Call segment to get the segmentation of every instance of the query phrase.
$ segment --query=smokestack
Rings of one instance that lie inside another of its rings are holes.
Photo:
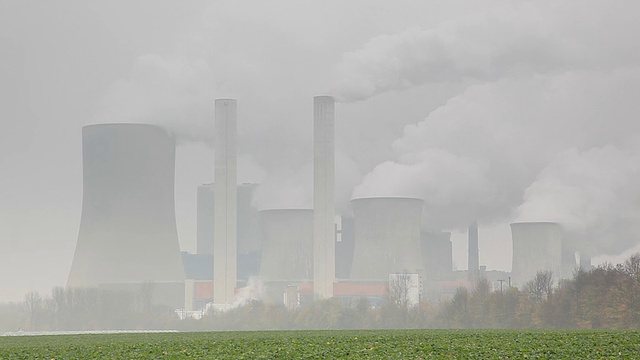
[[[314,294],[320,299],[333,297],[333,284],[335,277],[335,236],[334,179],[335,167],[334,150],[335,112],[333,96],[315,96],[314,101],[314,114],[313,118],[314,128],[314,230],[313,234],[314,252]]]
[[[83,174],[83,201],[80,228],[73,261],[67,283],[68,287],[106,287],[119,290],[138,291],[142,284],[154,282],[154,298],[169,306],[182,306],[184,299],[184,269],[181,258],[175,219],[174,189],[175,167],[175,141],[165,130],[157,126],[142,124],[102,124],[82,127]]]
[[[214,256],[214,303],[230,304],[233,300],[236,286],[237,270],[237,162],[236,139],[236,122],[237,104],[235,99],[215,99],[215,169],[214,240],[213,252]]]
[[[478,232],[478,225],[476,221],[469,226],[468,231],[468,280],[473,281],[477,280],[478,275],[479,271],[479,255]]]

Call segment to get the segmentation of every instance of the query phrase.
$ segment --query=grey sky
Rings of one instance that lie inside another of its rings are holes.
[[[351,195],[412,195],[426,198],[430,227],[459,231],[471,218],[480,218],[480,263],[499,269],[510,269],[509,221],[516,219],[556,220],[569,223],[577,234],[598,234],[585,237],[588,251],[618,253],[639,244],[635,220],[640,221],[640,160],[637,143],[640,87],[640,52],[636,39],[640,26],[636,20],[640,5],[635,1],[466,1],[225,1],[56,1],[0,1],[0,299],[18,300],[30,289],[44,290],[65,283],[77,236],[82,195],[81,126],[101,122],[149,122],[165,125],[179,136],[176,185],[176,212],[182,249],[195,251],[195,187],[213,180],[212,126],[214,97],[237,97],[239,106],[239,181],[264,183],[257,200],[261,207],[311,206],[311,96],[331,91],[345,101],[337,106],[337,205],[346,212]],[[454,234],[454,263],[465,269],[465,243]]]

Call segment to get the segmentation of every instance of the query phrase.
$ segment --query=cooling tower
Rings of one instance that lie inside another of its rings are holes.
[[[314,248],[313,254],[314,260],[314,293],[319,299],[333,297],[333,285],[335,278],[335,239],[334,176],[335,172],[334,163],[334,134],[335,120],[334,99],[329,96],[315,96],[314,101],[314,114],[313,118],[314,128],[314,224],[313,240]]]
[[[451,275],[453,266],[452,263],[452,243],[450,239],[452,233],[448,232],[422,232],[421,237],[421,245],[422,259],[425,271],[425,279],[432,281],[447,279]]]
[[[87,126],[82,129],[83,151],[83,205],[78,239],[67,286],[74,287],[98,286],[103,287],[116,287],[129,284],[154,283],[157,295],[177,291],[183,297],[185,275],[181,259],[176,227],[174,202],[175,146],[174,139],[158,126],[139,124],[103,124]]]
[[[419,199],[394,197],[382,197],[378,198],[361,198],[352,200],[354,215],[354,228],[355,238],[353,262],[351,274],[351,279],[358,280],[387,281],[389,274],[407,272],[413,273],[423,268],[421,253],[420,237],[421,233],[421,220],[423,201]]]
[[[476,221],[469,226],[468,231],[468,280],[473,281],[477,279],[480,267],[479,266],[479,252],[478,229],[478,225]]]
[[[216,99],[215,104],[215,171],[214,238],[213,252],[214,256],[214,303],[227,304],[231,303],[234,299],[237,277],[237,160],[236,137],[236,119],[237,107],[236,100],[230,99]]]
[[[313,210],[309,209],[274,209],[259,211],[261,235],[263,247],[260,270],[260,278],[266,282],[307,282],[313,280]]]
[[[515,284],[521,285],[534,278],[538,271],[553,271],[553,275],[556,280],[562,278],[562,252],[563,232],[561,227],[558,223],[548,222],[520,222],[511,224],[513,247],[512,279]]]

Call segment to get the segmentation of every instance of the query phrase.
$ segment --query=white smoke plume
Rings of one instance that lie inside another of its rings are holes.
[[[353,197],[391,195],[414,196],[425,200],[425,220],[429,228],[442,229],[463,228],[476,218],[487,223],[512,219],[519,205],[520,220],[556,220],[568,223],[570,229],[591,234],[589,242],[601,252],[619,251],[638,239],[639,231],[634,238],[627,229],[619,233],[611,231],[627,217],[634,219],[640,207],[635,199],[640,194],[634,187],[640,180],[638,165],[633,165],[640,153],[637,147],[630,147],[640,134],[640,108],[636,99],[640,94],[640,67],[602,72],[587,71],[519,79],[508,78],[495,82],[473,86],[432,113],[422,122],[405,128],[404,136],[394,143],[397,159],[379,164],[355,189]]]
[[[363,100],[380,94],[438,82],[469,84],[465,90],[428,115],[424,121],[405,127],[403,136],[394,143],[395,158],[377,165],[354,190],[353,196],[414,196],[425,200],[425,227],[435,229],[462,229],[476,218],[485,223],[519,220],[553,220],[561,222],[579,242],[580,250],[592,253],[619,253],[640,240],[638,191],[634,187],[640,180],[637,162],[640,152],[633,144],[640,135],[640,108],[637,99],[640,94],[640,50],[633,43],[636,23],[629,11],[638,11],[638,2],[541,2],[510,2],[489,11],[450,21],[432,29],[413,28],[397,34],[373,38],[360,49],[346,54],[337,68],[334,92],[344,102]]]
[[[610,145],[599,148],[593,148],[583,152],[571,149],[560,154],[541,172],[536,180],[525,191],[523,204],[518,207],[518,218],[529,221],[548,220],[562,223],[570,235],[579,251],[591,254],[616,254],[624,251],[634,242],[640,241],[640,193],[636,190],[640,177],[640,152],[637,147],[630,149],[622,149]]]
[[[634,32],[633,19],[627,11],[639,11],[638,4],[631,1],[612,3],[575,1],[555,2],[551,1],[519,2],[510,2],[482,13],[478,13],[452,20],[432,29],[412,28],[400,33],[375,37],[359,49],[345,54],[335,70],[332,92],[340,101],[349,102],[363,100],[388,91],[405,89],[434,82],[457,82],[470,79],[474,81],[491,81],[505,77],[518,77],[564,71],[568,69],[600,68],[607,63],[614,62],[618,65],[637,61],[640,54],[636,47],[629,49],[629,44],[619,41]],[[608,36],[601,35],[600,30]]]
[[[117,122],[131,122],[152,123],[162,126],[175,135],[178,142],[193,141],[202,141],[211,146],[213,139],[213,126],[212,117],[214,91],[209,85],[214,79],[207,60],[201,58],[189,59],[185,57],[170,57],[157,54],[147,54],[136,58],[129,78],[116,81],[110,86],[99,107],[94,122],[98,123]]]
[[[245,287],[239,289],[234,298],[232,305],[233,308],[239,307],[245,305],[251,301],[260,301],[265,299],[266,290],[265,289],[265,284],[257,277],[252,276],[248,279],[247,284]]]

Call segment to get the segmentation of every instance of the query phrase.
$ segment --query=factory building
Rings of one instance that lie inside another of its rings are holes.
[[[313,278],[313,209],[272,209],[270,210],[263,210],[259,212],[260,222],[260,230],[263,247],[259,276],[267,288],[267,299],[272,301],[282,299],[283,294],[291,293],[293,288],[307,287],[310,291]]]
[[[258,274],[261,248],[257,208],[253,204],[253,197],[259,184],[244,183],[237,186],[237,274],[238,286],[242,286],[250,277]],[[214,184],[204,184],[197,187],[197,254],[206,254],[213,257],[214,217],[215,188]]]
[[[422,228],[423,199],[401,197],[373,197],[352,199],[353,216],[343,216],[336,225],[334,201],[335,181],[334,131],[335,125],[334,99],[328,95],[313,98],[314,160],[313,209],[271,209],[258,212],[252,201],[258,184],[237,184],[237,150],[236,145],[237,105],[234,99],[215,100],[215,183],[200,185],[197,190],[197,254],[180,253],[176,229],[174,204],[175,140],[162,129],[154,125],[116,124],[96,125],[83,128],[84,193],[82,219],[76,252],[68,282],[69,286],[133,287],[153,283],[164,302],[173,306],[184,304],[187,310],[203,308],[205,303],[232,304],[238,292],[252,276],[258,276],[265,285],[267,301],[284,302],[290,309],[313,299],[365,297],[379,302],[387,295],[390,279],[406,278],[419,279],[419,297],[427,288],[434,297],[460,283],[470,284],[485,272],[479,265],[478,227],[476,222],[468,228],[469,261],[465,279],[459,279],[452,269],[452,245],[449,232],[426,232]],[[558,224],[548,223],[512,223],[514,247],[514,284],[534,276],[536,271],[547,269],[565,275],[570,267],[573,256]]]
[[[354,221],[353,217],[347,216],[341,216],[340,226],[337,230],[337,239],[335,252],[336,264],[336,275],[337,279],[348,279],[351,275],[351,269],[353,261],[355,236],[354,233]]]
[[[450,279],[453,267],[452,260],[452,245],[450,232],[435,232],[423,231],[421,235],[421,248],[423,263],[424,275],[425,281],[438,281]]]
[[[159,126],[140,124],[102,124],[82,127],[83,178],[83,201],[80,228],[74,256],[67,283],[67,287],[96,287],[108,289],[138,291],[143,285],[153,287],[153,300],[169,306],[177,306],[183,303],[185,273],[180,253],[175,218],[174,191],[175,165],[175,139]]]
[[[552,271],[555,280],[570,277],[575,265],[574,252],[570,250],[562,228],[559,223],[549,222],[520,222],[511,224],[513,246],[512,279],[513,284],[520,286],[534,278],[538,271]]]
[[[423,201],[415,198],[389,197],[377,197],[373,198],[360,198],[351,200],[354,213],[354,234],[355,238],[353,262],[351,273],[351,280],[388,282],[389,274],[408,272],[413,273],[421,271],[424,267],[421,252],[421,222]]]
[[[214,183],[197,186],[197,219],[196,250],[197,254],[207,254],[213,256],[214,218],[214,206],[215,192]]]

